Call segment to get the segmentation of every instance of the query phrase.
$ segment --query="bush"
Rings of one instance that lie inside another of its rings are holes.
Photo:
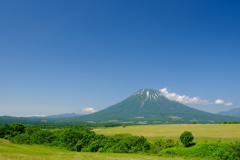
[[[181,143],[186,147],[191,145],[190,144],[194,138],[194,137],[191,132],[185,131],[185,132],[181,134],[180,139]]]
[[[1,126],[0,129],[0,138],[4,138],[5,136],[5,135],[9,134],[10,130],[9,132],[10,128],[10,127],[7,123],[5,126]]]
[[[210,158],[218,160],[239,160],[238,155],[238,151],[234,149],[233,145],[232,144],[222,143],[199,143],[201,144],[196,144],[195,146],[187,148],[183,147],[180,147],[176,148],[176,147],[163,150],[161,153],[162,154],[176,156],[195,157],[206,158]]]
[[[158,140],[152,143],[151,146],[150,152],[156,154],[163,150],[164,149],[170,148],[174,147],[179,146],[178,140],[176,143],[174,140],[170,139],[164,140],[166,139],[161,139],[159,140]]]
[[[10,140],[14,137],[17,136],[17,135],[25,132],[25,128],[27,128],[21,123],[14,123],[9,126],[7,123],[5,126],[0,127],[0,138],[4,138]]]
[[[57,136],[56,142],[55,142],[56,144],[54,145],[60,146],[58,147],[73,151],[74,150],[76,150],[76,146],[75,145],[77,144],[79,140],[83,138],[84,134],[85,133],[78,131],[80,130],[69,128],[71,129],[65,129],[60,132]]]
[[[31,143],[34,144],[46,144],[50,145],[56,138],[56,134],[55,136],[54,132],[47,130],[39,130],[35,132],[34,132],[30,135]]]

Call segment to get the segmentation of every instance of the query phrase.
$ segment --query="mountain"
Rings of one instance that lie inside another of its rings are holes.
[[[53,115],[46,116],[43,118],[66,118],[71,117],[82,116],[86,114],[77,114],[73,112],[74,113],[67,113],[63,114]]]
[[[64,118],[73,117],[87,115],[85,114],[77,114],[73,112],[74,113],[68,113],[55,115],[43,116],[33,115],[35,116],[20,117],[10,116],[4,115],[6,116],[0,116],[0,119],[17,119],[15,118],[22,119],[39,119],[54,118]]]
[[[223,115],[236,117],[240,117],[240,108],[234,108],[227,111],[223,111],[216,114]]]
[[[168,99],[159,92],[160,91],[149,89],[142,89],[132,95],[126,99],[121,102],[102,110],[91,114],[79,117],[74,117],[67,120],[76,121],[99,122],[105,123],[114,122],[128,123],[149,124],[155,124],[176,123],[194,123],[192,122],[201,123],[217,123],[225,121],[240,121],[240,118],[231,117],[213,114],[195,109],[174,101]]]
[[[85,114],[68,113],[64,114],[55,115],[45,116],[34,116],[22,117],[6,116],[8,115],[2,116],[0,116],[0,126],[2,125],[9,124],[17,122],[25,124],[38,125],[44,122],[44,123],[48,122],[50,123],[54,123],[60,121],[57,119],[66,118],[80,116],[87,115]]]

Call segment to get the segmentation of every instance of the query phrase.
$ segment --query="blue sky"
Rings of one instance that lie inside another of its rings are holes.
[[[240,66],[240,31],[240,1],[234,1],[203,0],[199,1],[185,0],[154,0],[150,1],[132,0],[44,0],[38,1],[34,0],[12,1],[0,0],[0,101],[1,115],[25,116],[30,115],[47,115],[76,112],[83,113],[83,108],[94,108],[91,110],[100,110],[117,103],[143,88],[149,88],[159,90],[167,87],[167,93],[175,94],[175,98],[181,96],[191,100],[195,97],[199,100],[205,100],[210,103],[186,103],[186,105],[202,110],[214,113],[240,107],[239,91],[240,87],[240,76],[239,72]],[[215,101],[220,99],[225,102],[216,104]]]

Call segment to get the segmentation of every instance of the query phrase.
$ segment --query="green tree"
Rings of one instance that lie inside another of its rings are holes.
[[[194,138],[194,137],[191,132],[187,131],[186,131],[182,133],[180,137],[180,140],[182,144],[186,147],[189,146]]]
[[[57,138],[57,143],[59,144],[57,144],[60,148],[64,148],[68,150],[73,150],[71,151],[75,150],[76,147],[75,146],[79,140],[83,138],[84,134],[84,132],[80,132],[79,130],[71,128],[67,128],[69,129],[65,129],[60,132]]]
[[[5,136],[5,135],[9,134],[10,126],[7,124],[4,125],[6,126],[1,126],[0,129],[0,138],[4,138]]]
[[[21,134],[25,132],[25,128],[27,128],[21,123],[14,123],[10,125],[10,126],[6,124],[4,127],[1,127],[0,132],[0,137],[4,136],[3,138],[11,140],[10,139],[13,137],[17,135]]]

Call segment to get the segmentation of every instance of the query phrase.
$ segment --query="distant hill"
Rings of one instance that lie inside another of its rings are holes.
[[[43,116],[35,116],[21,117],[11,116],[3,115],[5,116],[0,116],[0,120],[3,119],[39,119],[54,118],[64,118],[73,117],[86,115],[88,114],[77,114],[73,112],[74,113],[68,113],[55,115]]]
[[[46,116],[43,118],[64,118],[73,117],[87,115],[85,114],[77,114],[73,112],[74,113],[67,113],[63,114],[53,115]]]
[[[74,117],[66,119],[68,121],[83,121],[92,123],[97,122],[107,123],[112,122],[130,123],[141,124],[153,124],[186,123],[194,123],[192,122],[201,123],[217,123],[227,121],[236,121],[240,122],[240,118],[218,115],[198,110],[168,99],[162,95],[159,91],[150,89],[142,89],[132,95],[126,99],[121,102],[111,106],[103,110],[87,115],[79,117]]]
[[[240,117],[240,108],[234,108],[227,111],[223,111],[216,114],[222,115],[229,116],[237,117]]]
[[[87,115],[85,114],[68,113],[64,114],[55,115],[45,116],[38,116],[22,117],[6,116],[0,116],[0,125],[10,124],[13,123],[18,122],[26,124],[37,125],[44,122],[44,123],[48,122],[52,123],[63,122],[60,120],[59,122],[59,119],[64,118],[66,118],[80,116]]]

